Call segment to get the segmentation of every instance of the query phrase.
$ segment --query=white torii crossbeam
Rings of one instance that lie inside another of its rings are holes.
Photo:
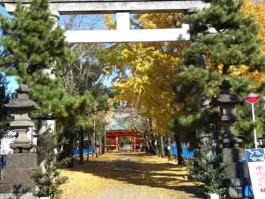
[[[81,0],[50,0],[50,8],[53,13],[73,15],[74,14],[101,13],[116,13],[116,30],[72,30],[66,31],[66,41],[73,43],[109,42],[146,42],[169,41],[175,41],[188,40],[190,39],[189,28],[189,24],[183,24],[181,28],[157,29],[141,29],[135,30],[130,29],[130,12],[136,13],[143,12],[168,12],[180,10],[199,9],[206,7],[208,5],[199,0],[166,0],[164,1],[154,0]],[[19,1],[24,4],[28,4],[30,0],[0,0],[1,3],[6,9],[10,13],[14,12],[16,6],[16,2]]]

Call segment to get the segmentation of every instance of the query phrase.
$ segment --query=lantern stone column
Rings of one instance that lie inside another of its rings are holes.
[[[226,181],[224,185],[228,187],[228,194],[229,194],[228,198],[241,198],[241,192],[236,191],[235,188],[239,189],[241,188],[240,183],[239,165],[239,161],[244,159],[244,150],[239,146],[242,141],[238,135],[234,131],[234,124],[237,119],[235,112],[235,106],[238,104],[243,103],[243,99],[234,94],[232,94],[230,90],[232,88],[228,80],[224,80],[220,87],[220,92],[216,99],[215,98],[214,104],[219,107],[220,113],[221,134],[220,138],[219,143],[220,150],[222,154],[222,161],[223,163]]]
[[[11,129],[15,130],[17,134],[17,137],[14,142],[10,144],[10,148],[14,149],[14,154],[7,155],[6,160],[6,164],[3,168],[1,173],[2,181],[0,185],[0,199],[2,196],[2,194],[17,192],[21,192],[25,191],[31,194],[34,192],[35,186],[32,182],[30,175],[30,171],[37,168],[37,154],[29,151],[32,147],[32,141],[28,138],[26,134],[30,127],[35,126],[28,114],[29,110],[36,109],[38,106],[34,101],[30,100],[28,94],[30,90],[26,85],[21,84],[17,92],[17,98],[14,100],[12,100],[7,104],[5,106],[13,111],[14,120],[10,122]],[[19,190],[14,190],[15,187],[19,187]],[[27,198],[32,198],[28,194]]]
[[[11,109],[14,113],[14,121],[10,122],[10,127],[17,132],[17,137],[14,142],[10,144],[10,147],[15,150],[13,151],[16,153],[29,152],[32,147],[32,145],[31,141],[27,136],[26,134],[29,128],[34,126],[34,122],[29,117],[28,113],[29,111],[37,108],[38,107],[36,103],[34,101],[30,100],[28,94],[30,90],[29,90],[28,86],[27,86],[23,84],[19,86],[17,98],[15,100],[11,100],[8,104],[5,105],[6,107]]]

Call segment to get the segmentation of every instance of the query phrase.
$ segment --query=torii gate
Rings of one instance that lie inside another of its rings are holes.
[[[199,9],[209,6],[200,0],[127,0],[50,0],[50,6],[51,12],[59,16],[62,14],[70,14],[105,13],[116,13],[116,20],[117,26],[116,30],[75,30],[67,31],[65,35],[66,37],[66,41],[71,43],[110,42],[147,42],[170,41],[190,40],[189,28],[189,24],[183,24],[181,28],[156,29],[152,29],[130,30],[130,12],[138,13],[141,12],[152,12],[171,11],[195,9]],[[14,12],[16,6],[16,2],[20,1],[24,4],[28,4],[30,0],[0,0],[0,2],[6,9],[10,13]]]
[[[119,150],[119,137],[121,137],[128,136],[133,138],[132,142],[133,150],[134,152],[139,151],[141,151],[140,143],[140,138],[142,138],[142,136],[140,132],[133,130],[108,130],[104,133],[106,133],[106,138],[112,142],[111,144],[107,145],[106,146],[106,147],[110,147],[117,151]]]

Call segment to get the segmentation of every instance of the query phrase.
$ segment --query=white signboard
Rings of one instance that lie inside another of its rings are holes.
[[[249,174],[251,179],[252,188],[255,199],[265,199],[265,150],[263,149],[247,149],[246,152],[249,170]]]
[[[248,164],[250,177],[251,179],[252,188],[255,199],[265,199],[265,162],[249,162]]]

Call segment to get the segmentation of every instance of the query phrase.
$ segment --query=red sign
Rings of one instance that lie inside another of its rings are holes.
[[[260,101],[260,96],[256,94],[252,93],[248,96],[246,98],[245,96],[245,101],[250,104],[254,104]]]

